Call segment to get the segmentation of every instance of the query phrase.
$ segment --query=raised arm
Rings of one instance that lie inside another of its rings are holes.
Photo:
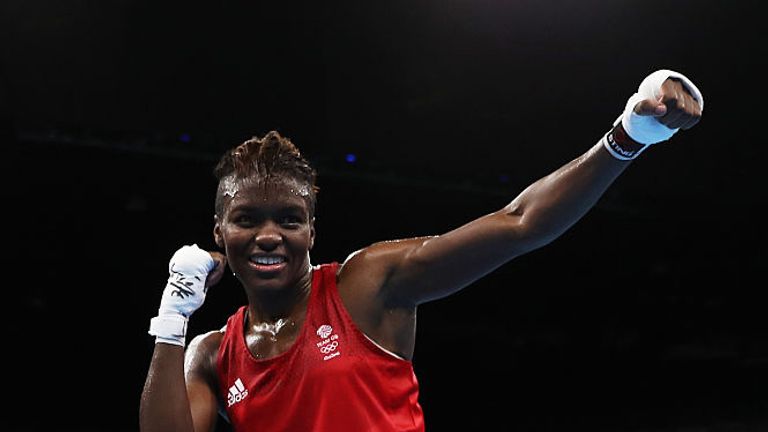
[[[517,256],[543,246],[559,237],[590,210],[612,183],[642,151],[652,144],[668,139],[680,128],[688,129],[700,120],[703,101],[700,92],[687,78],[674,72],[664,70],[648,75],[611,130],[585,153],[529,186],[505,207],[440,236],[375,244],[348,259],[351,269],[365,267],[381,275],[381,289],[390,296],[404,302],[416,304],[446,296],[459,290]],[[365,262],[365,266],[356,265]]]
[[[225,266],[225,256],[215,252],[209,253],[194,246],[183,246],[172,258],[169,265],[170,276],[162,297],[158,316],[152,319],[149,332],[156,337],[155,347],[140,401],[140,431],[145,432],[210,432],[214,429],[217,412],[215,377],[215,357],[220,339],[215,333],[194,339],[185,353],[186,326],[188,317],[202,305],[208,286],[215,284],[222,276]]]

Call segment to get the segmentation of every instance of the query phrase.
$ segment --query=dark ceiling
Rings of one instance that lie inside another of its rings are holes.
[[[642,184],[662,198],[705,197],[716,191],[731,192],[749,176],[742,168],[766,152],[761,148],[729,143],[744,130],[736,125],[755,115],[740,104],[748,100],[736,85],[761,79],[760,56],[751,50],[765,37],[754,19],[756,1],[703,6],[694,1],[652,2],[451,1],[432,1],[300,6],[294,3],[229,1],[208,3],[171,2],[5,1],[2,7],[3,70],[1,83],[13,125],[22,137],[57,130],[78,140],[103,139],[106,145],[120,143],[141,151],[142,144],[158,150],[168,146],[212,154],[253,135],[276,129],[291,137],[315,161],[329,164],[352,152],[371,175],[395,171],[403,180],[425,175],[448,183],[495,181],[501,176],[520,187],[584,150],[606,130],[642,78],[656,68],[670,68],[689,74],[710,101],[703,124],[648,157]]]
[[[765,30],[756,1],[421,1],[316,3],[223,1],[214,2],[58,1],[3,0],[0,4],[0,134],[3,143],[8,254],[12,255],[8,282],[9,356],[19,369],[8,384],[18,416],[0,420],[2,430],[137,430],[138,399],[153,346],[145,330],[156,309],[168,258],[179,244],[195,242],[211,247],[212,166],[221,151],[251,136],[275,129],[292,138],[319,169],[318,245],[313,251],[315,262],[340,260],[357,248],[378,240],[442,232],[504,205],[531,182],[585,151],[608,129],[643,76],[662,67],[688,74],[706,96],[706,109],[701,123],[644,154],[613,186],[590,214],[554,244],[514,261],[456,296],[421,307],[415,362],[430,430],[514,430],[670,431],[686,427],[704,431],[753,432],[768,419],[768,343],[761,278],[766,268],[766,195],[762,178],[766,149],[763,124]],[[191,325],[194,333],[218,326],[242,297],[236,282],[225,278]],[[43,417],[30,401],[41,399],[40,388],[58,400]],[[69,392],[92,398],[75,403]]]

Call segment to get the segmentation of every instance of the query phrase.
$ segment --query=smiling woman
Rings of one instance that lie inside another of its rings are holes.
[[[216,245],[225,252],[206,252],[194,246],[183,246],[168,265],[172,273],[162,297],[158,315],[149,326],[157,342],[142,396],[140,420],[143,432],[171,430],[212,431],[220,414],[238,431],[337,431],[424,432],[425,425],[413,363],[418,305],[456,293],[512,259],[546,245],[564,233],[587,212],[631,162],[653,144],[669,139],[680,129],[692,128],[700,119],[704,99],[690,80],[678,73],[663,69],[652,75],[653,88],[640,87],[610,131],[582,155],[527,187],[508,205],[443,234],[374,243],[350,254],[343,263],[334,262],[312,265],[310,255],[315,239],[316,173],[292,142],[275,131],[249,140],[224,154],[214,171],[218,180],[213,233]],[[227,264],[243,286],[248,302],[230,315],[224,328],[196,336],[185,351],[187,318],[202,305],[208,287],[219,281]]]
[[[270,279],[279,286],[297,281],[283,279],[295,275],[307,274],[309,263],[308,251],[312,248],[314,240],[314,231],[310,207],[307,200],[295,191],[301,187],[294,179],[269,179],[236,181],[235,192],[231,197],[223,198],[226,202],[221,213],[216,215],[214,233],[216,243],[219,247],[226,248],[230,267],[238,278],[247,286],[251,285],[248,278],[252,277],[261,280]],[[227,185],[227,193],[233,190]]]
[[[412,352],[412,341],[396,344],[392,337],[415,323],[401,312],[380,325],[386,308],[372,291],[383,284],[340,282],[341,274],[353,274],[352,269],[343,271],[337,262],[312,266],[309,254],[315,239],[314,216],[317,190],[315,172],[290,141],[273,131],[261,138],[253,138],[224,154],[214,171],[219,183],[215,200],[214,239],[226,255],[212,251],[208,257],[204,251],[186,246],[172,258],[170,268],[190,268],[190,288],[184,292],[199,291],[197,306],[201,305],[208,287],[218,281],[226,264],[244,287],[248,303],[230,317],[224,330],[197,336],[186,351],[185,382],[180,380],[181,348],[184,344],[190,299],[179,299],[174,288],[166,289],[158,317],[154,318],[149,332],[159,340],[142,400],[142,427],[147,430],[161,429],[179,423],[200,430],[212,430],[219,411],[238,430],[303,430],[337,428],[344,430],[369,430],[373,423],[387,430],[423,430],[422,412],[418,402],[418,386],[410,360],[392,352]],[[189,393],[187,401],[160,396],[161,392],[186,385]],[[263,413],[283,412],[287,409],[303,415],[270,416]],[[181,315],[172,312],[175,307]]]

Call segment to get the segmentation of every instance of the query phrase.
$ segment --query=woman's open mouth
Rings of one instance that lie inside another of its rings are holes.
[[[287,265],[285,256],[275,255],[254,255],[250,257],[250,263],[255,270],[261,272],[276,272],[282,270]]]

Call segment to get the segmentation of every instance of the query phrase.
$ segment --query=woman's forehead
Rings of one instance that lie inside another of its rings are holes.
[[[306,207],[306,200],[310,194],[310,186],[291,178],[280,177],[260,178],[251,177],[243,179],[236,179],[231,177],[222,180],[221,193],[230,200],[230,205],[234,204],[238,205],[248,203],[252,205],[269,202],[273,205],[279,203],[286,206],[297,206]]]

